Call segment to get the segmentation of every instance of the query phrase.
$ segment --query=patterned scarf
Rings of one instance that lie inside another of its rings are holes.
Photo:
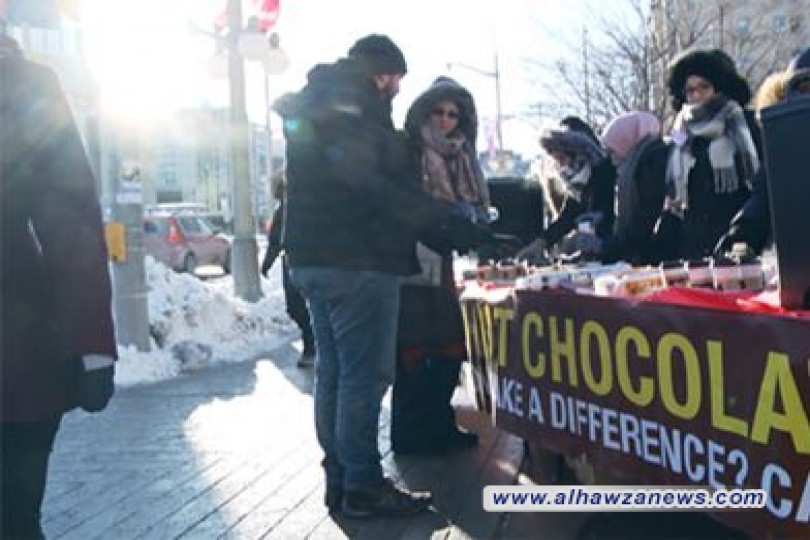
[[[460,132],[446,136],[428,123],[420,129],[423,142],[422,163],[422,183],[425,190],[434,198],[451,202],[467,203],[486,210],[490,204],[488,190],[481,170],[473,159],[465,137]]]
[[[552,129],[545,132],[540,139],[540,144],[547,153],[560,152],[571,156],[571,161],[569,165],[559,168],[560,175],[566,186],[567,195],[580,202],[582,194],[590,179],[593,167],[606,157],[606,152],[594,141],[588,136],[581,132],[569,129]]]
[[[699,137],[709,139],[708,156],[713,172],[714,187],[717,194],[728,194],[736,192],[745,185],[749,185],[759,166],[759,159],[741,107],[736,102],[719,94],[704,104],[684,105],[676,118],[672,136],[674,144],[667,167],[667,196],[665,204],[666,209],[681,217],[688,206],[688,188],[689,174],[696,161],[691,151],[691,144],[694,138]],[[738,172],[735,166],[735,155],[741,156],[742,178],[738,177]]]

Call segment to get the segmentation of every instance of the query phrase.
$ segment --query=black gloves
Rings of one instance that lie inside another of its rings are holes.
[[[112,358],[99,355],[86,355],[77,361],[77,376],[75,396],[76,405],[88,412],[99,412],[107,406],[114,392],[114,364]]]
[[[488,227],[476,224],[461,216],[451,213],[418,239],[432,250],[444,255],[449,255],[454,249],[460,253],[465,253],[484,244],[495,242],[495,238]]]

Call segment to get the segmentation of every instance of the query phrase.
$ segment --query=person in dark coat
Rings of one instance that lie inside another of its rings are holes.
[[[417,245],[417,253],[422,272],[402,281],[397,347],[397,369],[392,399],[391,442],[393,451],[400,454],[428,454],[475,446],[478,437],[457,427],[451,399],[458,382],[462,362],[466,357],[464,327],[454,279],[452,255],[440,255],[421,243]],[[456,205],[458,212],[475,221],[488,221],[489,193],[475,149],[478,122],[474,101],[471,94],[454,80],[442,76],[414,101],[407,114],[405,128],[412,146],[421,187],[433,197]]]
[[[601,242],[612,233],[615,213],[614,206],[615,195],[616,169],[590,129],[585,129],[569,117],[563,127],[548,130],[540,137],[540,143],[544,150],[554,158],[567,191],[559,216],[530,245],[518,252],[517,258],[540,262],[544,261],[546,250],[558,244],[563,244],[560,251],[567,252],[574,251],[596,253],[601,249]],[[563,243],[564,238],[575,230],[577,231]]]
[[[617,116],[608,123],[602,133],[602,141],[617,169],[617,209],[614,230],[610,237],[603,243],[599,257],[605,264],[623,260],[636,265],[653,264],[661,261],[652,241],[655,226],[664,198],[664,183],[669,149],[661,138],[661,124],[657,117],[650,112],[632,111]]]
[[[306,305],[306,301],[298,290],[292,283],[289,276],[289,265],[281,241],[285,210],[285,188],[286,180],[283,172],[275,180],[274,196],[279,202],[271,220],[268,233],[268,246],[261,267],[261,272],[266,278],[269,271],[280,254],[282,258],[282,280],[287,314],[296,324],[300,328],[303,345],[303,350],[296,364],[298,367],[305,368],[312,367],[315,362],[315,340],[310,320],[310,315]]]
[[[3,241],[0,256],[0,278],[2,282],[2,342],[0,403],[2,454],[2,528],[0,534],[3,538],[43,538],[40,522],[40,509],[46,483],[49,456],[63,413],[79,405],[90,412],[104,409],[112,394],[116,352],[110,303],[111,293],[100,208],[95,194],[95,182],[68,105],[52,70],[24,59],[14,40],[0,35],[0,235]]]
[[[771,239],[771,225],[767,175],[765,167],[761,167],[754,180],[753,193],[738,214],[734,216],[728,230],[718,242],[715,248],[715,254],[719,256],[731,250],[734,243],[744,243],[755,253],[760,254]],[[757,112],[782,100],[807,99],[810,94],[810,47],[792,59],[785,71],[774,74],[764,81],[757,93],[756,104]]]
[[[757,131],[743,109],[752,96],[748,84],[737,72],[733,62],[726,53],[716,49],[687,51],[677,58],[670,69],[668,85],[673,107],[677,114],[671,136],[673,142],[667,168],[664,210],[657,226],[657,242],[667,250],[665,257],[669,259],[696,259],[711,255],[718,240],[725,233],[731,219],[740,209],[750,195],[750,188],[761,163],[752,130]]]
[[[371,35],[357,41],[349,51],[348,57],[312,68],[302,91],[281,97],[274,109],[284,118],[287,168],[287,205],[282,242],[288,255],[291,279],[307,299],[315,333],[317,353],[315,388],[316,432],[325,455],[326,507],[350,517],[410,514],[428,509],[428,499],[404,492],[383,476],[377,440],[381,401],[395,374],[400,277],[418,270],[414,247],[417,239],[444,255],[453,249],[468,250],[492,239],[489,230],[456,213],[452,205],[430,198],[413,176],[404,135],[395,131],[391,117],[391,103],[408,68],[401,50],[387,36]]]

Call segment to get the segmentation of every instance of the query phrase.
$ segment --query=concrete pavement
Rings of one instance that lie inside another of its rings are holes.
[[[488,419],[474,411],[462,392],[457,393],[461,423],[481,434],[481,443],[477,449],[437,458],[401,458],[388,451],[388,408],[384,410],[380,439],[386,470],[411,489],[430,489],[434,495],[436,511],[411,518],[360,520],[332,519],[323,505],[323,477],[319,462],[321,455],[314,434],[311,370],[300,370],[294,364],[299,352],[286,337],[256,361],[216,366],[165,382],[119,390],[107,410],[95,416],[79,411],[67,415],[57,438],[43,510],[43,527],[48,539],[224,539],[295,538],[441,539],[574,538],[588,516],[580,514],[487,513],[482,510],[481,489],[488,484],[515,484],[524,463],[522,440],[489,427]],[[627,524],[619,527],[619,537],[629,537]]]

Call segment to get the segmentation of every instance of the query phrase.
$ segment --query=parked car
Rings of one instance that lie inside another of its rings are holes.
[[[220,265],[227,274],[231,269],[231,243],[229,238],[223,235],[219,229],[203,216],[192,213],[165,212],[150,211],[144,218],[144,245],[147,253],[176,271],[194,273],[198,266],[211,265]]]

